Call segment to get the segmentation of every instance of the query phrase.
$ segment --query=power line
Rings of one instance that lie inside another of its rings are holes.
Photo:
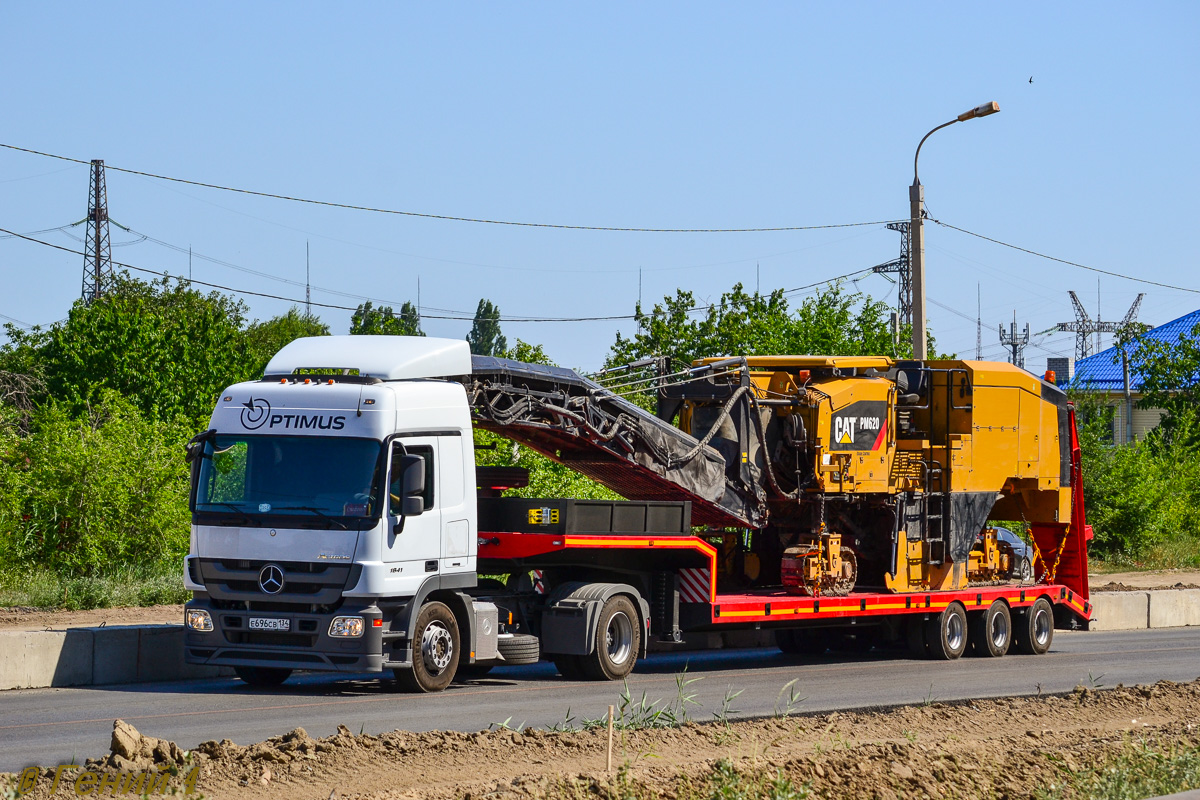
[[[1200,289],[1183,287],[1131,276],[1116,272],[1090,266],[1052,256],[977,233],[931,218],[930,221],[947,228],[1012,249],[1038,257],[1075,267],[1111,276],[1170,289],[1200,294]]]
[[[500,317],[501,322],[530,323],[613,321],[636,319],[636,314],[588,317]],[[252,291],[199,280],[187,280],[190,283],[243,295],[280,300],[299,305],[303,300],[268,293]],[[824,279],[811,284],[782,291],[783,295],[793,294],[869,272],[872,268],[867,268]],[[83,252],[18,233],[0,227],[0,233],[75,255],[85,255]],[[164,272],[113,260],[111,265],[159,276],[186,280]],[[474,316],[450,315],[433,315],[421,313],[422,318],[469,321],[473,320]],[[343,306],[335,304],[312,302],[313,306],[338,310],[356,311],[357,307]],[[717,307],[718,302],[689,309],[687,313],[701,312]]]
[[[882,225],[899,220],[828,224],[822,225],[736,228],[656,228],[563,224],[517,221],[467,217],[380,208],[297,197],[178,178],[127,168],[106,165],[107,169],[154,179],[272,199],[350,210],[459,222],[524,227],[612,232],[667,233],[742,233],[787,232]],[[66,156],[0,143],[0,147],[16,151],[79,164],[87,164],[91,162]]]

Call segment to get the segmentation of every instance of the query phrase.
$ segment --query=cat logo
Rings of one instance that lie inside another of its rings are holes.
[[[533,525],[554,525],[559,523],[559,510],[545,507],[540,508],[532,508],[528,510],[528,524]]]

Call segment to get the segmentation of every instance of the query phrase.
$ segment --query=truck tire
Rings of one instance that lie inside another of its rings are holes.
[[[1041,655],[1049,650],[1053,639],[1054,627],[1053,610],[1049,601],[1044,597],[1040,597],[1029,608],[1019,612],[1013,626],[1014,630],[1013,642],[1017,651],[1022,654]]]
[[[396,670],[394,674],[401,687],[410,692],[432,692],[444,690],[452,681],[456,673],[460,656],[460,633],[454,615],[444,603],[434,601],[427,604],[419,610],[413,637],[414,648],[411,667]]]
[[[593,680],[618,680],[628,675],[636,664],[641,642],[641,633],[638,614],[628,597],[616,594],[605,603],[598,618],[595,641],[595,648],[592,653],[579,657],[581,669],[587,677]]]
[[[259,687],[273,687],[278,686],[285,682],[292,673],[292,669],[282,668],[259,667],[245,666],[235,666],[234,670],[239,679],[250,686]]]
[[[1012,621],[1007,604],[1002,600],[997,599],[986,610],[972,615],[969,624],[969,642],[973,655],[981,657],[1001,657],[1006,654],[1012,641]]]
[[[953,601],[941,613],[930,617],[925,624],[925,637],[930,656],[935,660],[954,660],[960,657],[966,649],[968,640],[967,620],[965,610],[961,603]]]
[[[506,665],[524,665],[537,663],[540,658],[540,642],[536,636],[525,634],[514,634],[510,636],[500,636],[497,640],[498,651],[503,658]]]

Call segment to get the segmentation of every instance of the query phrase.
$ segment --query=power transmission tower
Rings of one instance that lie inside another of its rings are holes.
[[[91,166],[84,265],[82,283],[82,299],[89,304],[104,295],[113,278],[111,255],[109,217],[107,207],[104,164],[103,160],[91,160]]]
[[[1075,321],[1059,323],[1054,330],[1076,333],[1075,359],[1078,361],[1092,354],[1092,335],[1104,332],[1117,332],[1122,330],[1136,319],[1145,293],[1139,293],[1121,322],[1102,322],[1098,317],[1093,321],[1074,291],[1069,292],[1075,314]]]
[[[1016,315],[1014,311],[1014,317],[1008,333],[1005,332],[1003,324],[999,326],[1000,343],[1011,351],[1010,363],[1020,368],[1024,369],[1024,350],[1028,346],[1030,338],[1030,328],[1027,322],[1022,335],[1018,337],[1017,331]]]
[[[911,265],[909,257],[909,222],[887,223],[886,228],[901,233],[901,249],[900,256],[896,259],[877,266],[873,268],[873,273],[897,273],[899,277],[898,286],[897,309],[901,326],[912,324],[912,278]]]

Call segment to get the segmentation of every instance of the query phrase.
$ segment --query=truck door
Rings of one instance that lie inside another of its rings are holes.
[[[415,437],[393,442],[390,452],[386,502],[388,523],[384,541],[383,561],[397,564],[403,575],[439,572],[440,568],[442,527],[442,518],[439,495],[442,483],[439,478],[439,462],[436,437]],[[422,457],[425,461],[424,512],[418,516],[406,517],[399,516],[400,459],[405,453]]]
[[[474,568],[470,537],[474,536],[472,515],[467,506],[468,499],[474,501],[474,497],[467,498],[464,464],[463,439],[459,436],[438,437],[438,451],[440,463],[440,496],[438,506],[442,515],[443,530],[441,554],[443,573],[471,572]]]

